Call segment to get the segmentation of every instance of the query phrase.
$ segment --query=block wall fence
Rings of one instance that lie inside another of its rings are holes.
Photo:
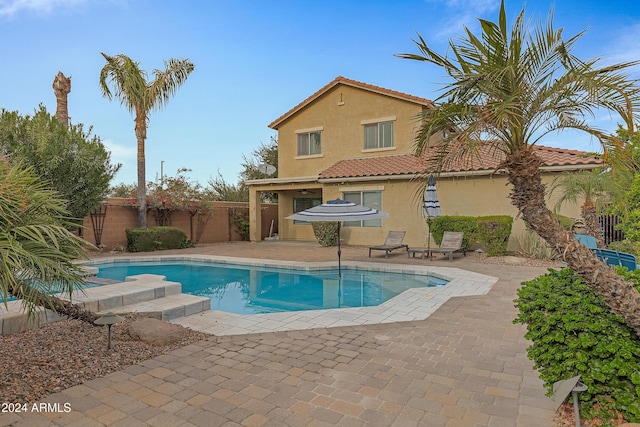
[[[82,227],[78,234],[84,239],[96,246],[96,231],[102,228],[101,245],[105,251],[122,248],[126,248],[127,243],[125,229],[137,227],[137,207],[131,203],[130,199],[110,198],[102,203],[100,208],[93,211],[83,219]],[[189,211],[177,210],[171,212],[171,226],[182,229],[190,240],[198,244],[205,244],[243,240],[236,225],[232,221],[234,213],[239,212],[248,215],[249,209],[248,203],[236,202],[212,202],[211,216],[203,229],[198,241],[198,215],[192,216]],[[262,239],[269,236],[273,219],[273,234],[278,232],[278,205],[266,203],[261,205],[262,213]],[[147,213],[147,227],[159,225],[152,210]],[[105,213],[103,217],[95,214],[99,212]]]

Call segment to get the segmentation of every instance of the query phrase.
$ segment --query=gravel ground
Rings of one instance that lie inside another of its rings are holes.
[[[112,350],[107,349],[107,327],[97,327],[77,320],[64,320],[19,334],[0,336],[0,402],[29,404],[39,400],[47,395],[127,367],[180,347],[208,338],[210,335],[186,329],[187,332],[184,339],[171,345],[163,346],[155,346],[134,340],[128,335],[127,330],[131,317],[120,324],[112,326]]]
[[[517,256],[486,257],[486,253],[473,253],[473,262],[486,264],[505,265],[512,265],[555,268],[553,267],[561,267],[563,263],[557,260],[544,259],[528,258]]]

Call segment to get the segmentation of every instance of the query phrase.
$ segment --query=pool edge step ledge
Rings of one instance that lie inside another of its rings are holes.
[[[183,294],[181,284],[176,282],[168,282],[164,276],[145,274],[136,276],[127,277],[126,281],[105,286],[84,289],[84,292],[75,292],[72,296],[71,301],[99,314],[114,312],[121,314],[128,313],[134,313],[163,320],[171,320],[205,311],[210,309],[210,302],[209,298]],[[7,309],[0,307],[0,335],[7,335],[17,333],[62,319],[65,316],[59,316],[49,310],[45,310],[38,319],[29,319],[23,309],[20,301],[10,301]],[[56,295],[64,300],[69,301],[69,295]]]

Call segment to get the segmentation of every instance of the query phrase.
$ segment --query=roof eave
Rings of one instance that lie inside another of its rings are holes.
[[[368,181],[410,180],[424,176],[420,173],[408,173],[404,174],[366,176],[321,178],[319,175],[310,176],[258,179],[245,181],[245,184],[251,186],[274,185],[302,183],[319,183],[323,184],[347,182]],[[543,172],[560,172],[580,170],[588,170],[602,167],[603,163],[589,163],[591,164],[569,165],[561,165],[543,166],[539,169]],[[492,169],[484,169],[486,170],[463,171],[443,172],[437,175],[444,178],[453,177],[480,176],[485,176],[495,174],[503,175],[503,172]]]
[[[412,173],[408,174],[381,175],[371,176],[347,177],[318,178],[318,183],[337,183],[346,182],[369,181],[405,180],[418,178],[425,175],[420,173]],[[492,169],[486,169],[484,170],[462,171],[443,172],[437,175],[444,178],[452,177],[485,176],[497,174],[501,175],[505,173],[500,170]],[[559,172],[581,170],[587,170],[599,168],[603,164],[584,164],[580,165],[565,165],[543,166],[539,169],[543,172]]]

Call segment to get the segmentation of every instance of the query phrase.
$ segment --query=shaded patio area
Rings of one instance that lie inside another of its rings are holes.
[[[554,426],[552,405],[526,356],[525,327],[511,323],[516,314],[513,301],[520,283],[545,273],[547,268],[477,263],[476,256],[458,257],[451,263],[444,256],[432,261],[409,257],[402,253],[370,258],[365,247],[343,247],[343,260],[382,263],[424,265],[459,268],[499,278],[487,295],[451,298],[426,319],[416,321],[214,337],[49,396],[44,402],[70,403],[70,413],[0,414],[0,425],[116,425],[315,426]],[[257,243],[230,243],[176,251],[180,254],[202,254],[301,261],[335,261],[335,248],[323,248],[316,244],[272,241]]]

